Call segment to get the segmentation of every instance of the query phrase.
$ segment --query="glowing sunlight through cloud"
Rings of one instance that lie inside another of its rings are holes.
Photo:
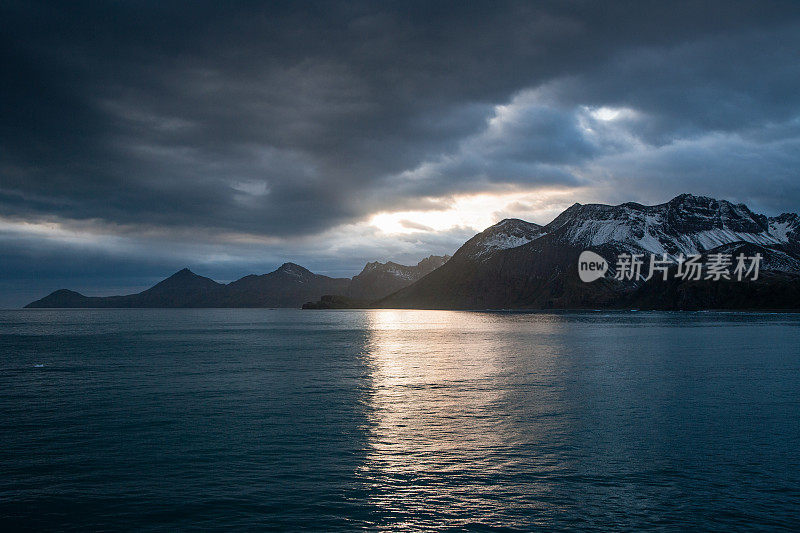
[[[370,216],[367,223],[385,234],[402,234],[444,231],[459,227],[480,231],[505,218],[519,218],[538,223],[547,223],[566,207],[570,206],[576,190],[529,190],[504,193],[486,193],[456,196],[448,200],[443,199],[437,200],[449,206],[447,209],[439,210],[383,212]]]

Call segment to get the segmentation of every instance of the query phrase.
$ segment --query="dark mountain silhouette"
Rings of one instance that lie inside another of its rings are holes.
[[[218,294],[224,286],[208,278],[193,273],[188,268],[184,268],[151,288],[137,294],[135,300],[139,307],[193,307]]]
[[[392,262],[383,263],[377,262],[368,263],[364,268],[361,273],[354,277],[345,295],[350,299],[359,300],[375,300],[386,296],[420,279],[448,261],[450,256],[430,256],[422,260],[416,266],[407,266]]]
[[[262,275],[249,275],[227,285],[214,304],[218,307],[299,307],[308,300],[318,298],[324,294],[345,292],[351,281],[349,278],[333,278],[316,274],[301,266],[293,263],[284,263],[281,267],[270,273]]]
[[[388,295],[420,279],[448,261],[450,256],[431,256],[422,260],[415,266],[401,265],[390,261],[386,263],[374,262],[368,263],[364,268],[361,273],[354,277],[345,294],[330,294],[324,295],[317,301],[310,301],[303,304],[303,309],[325,309],[368,308],[375,301]]]
[[[73,291],[62,289],[27,305],[28,308],[130,308],[215,307],[299,307],[305,302],[319,300],[324,294],[349,294],[351,286],[355,287],[355,293],[369,303],[417,280],[444,262],[446,257],[432,256],[423,260],[417,266],[407,266],[394,263],[370,263],[356,278],[334,278],[316,274],[301,266],[293,263],[286,263],[271,273],[260,275],[249,275],[226,285],[198,275],[187,269],[183,269],[141,293],[123,296],[89,297]],[[353,302],[348,300],[349,307]]]
[[[624,307],[644,309],[681,310],[723,309],[800,309],[800,259],[778,249],[750,243],[739,242],[718,247],[704,254],[705,258],[712,253],[728,253],[734,257],[741,253],[749,257],[759,252],[763,258],[759,280],[740,282],[732,280],[707,281],[685,281],[669,276],[667,281],[652,279],[631,293]]]
[[[170,307],[194,307],[201,306],[207,300],[217,294],[225,286],[208,278],[195,274],[188,269],[184,268],[149,289],[137,294],[121,296],[101,297],[88,297],[73,291],[63,289],[54,292],[44,298],[28,304],[27,308],[123,308]]]

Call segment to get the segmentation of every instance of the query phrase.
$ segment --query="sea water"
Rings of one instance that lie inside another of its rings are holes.
[[[512,313],[421,311],[181,310],[0,310],[0,520],[4,529],[98,530],[382,529],[507,531],[536,529],[669,530],[795,529],[800,518],[800,315],[731,313]]]

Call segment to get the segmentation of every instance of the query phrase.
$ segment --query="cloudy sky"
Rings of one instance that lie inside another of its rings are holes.
[[[94,294],[136,291],[184,266],[222,281],[271,270],[289,260],[321,273],[351,276],[370,260],[416,261],[430,254],[452,253],[468,236],[510,215],[544,224],[575,201],[660,203],[683,191],[741,201],[766,214],[800,210],[800,3],[796,2],[459,2],[106,2],[26,2],[0,2],[0,306],[18,306],[63,286]]]

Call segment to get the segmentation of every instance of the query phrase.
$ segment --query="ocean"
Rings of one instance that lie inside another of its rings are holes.
[[[796,530],[800,516],[800,314],[607,312],[524,313],[423,311],[181,310],[0,310],[0,522],[5,530],[421,530],[522,531],[533,530]]]

